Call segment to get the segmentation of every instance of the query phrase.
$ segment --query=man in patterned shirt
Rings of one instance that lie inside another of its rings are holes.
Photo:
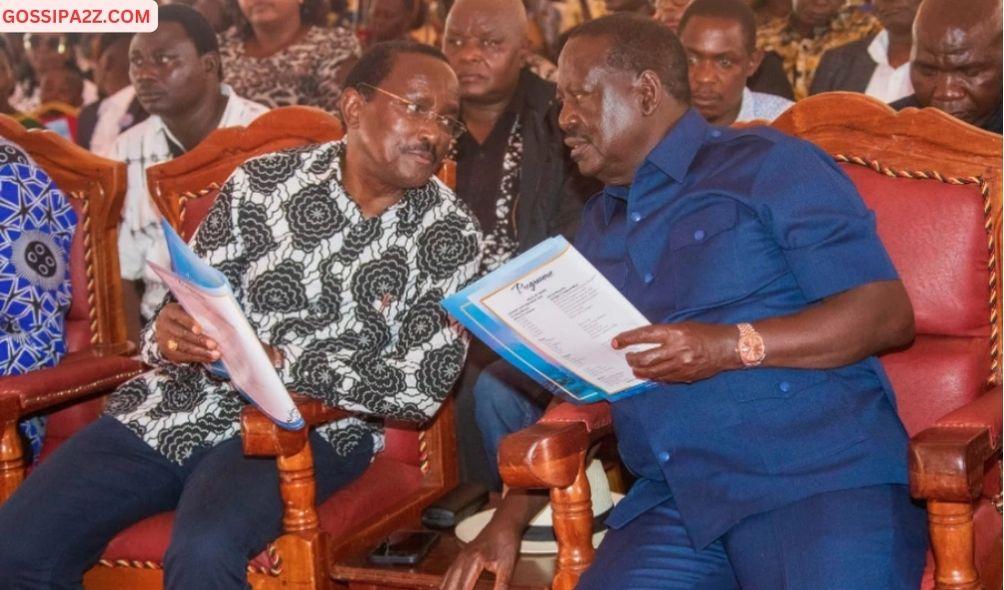
[[[793,88],[795,101],[808,96],[814,73],[823,53],[828,50],[881,31],[881,23],[873,15],[860,11],[858,0],[794,0],[792,11],[787,18],[770,20],[758,29],[757,46],[765,52],[773,51],[781,57],[785,71]]]
[[[290,150],[249,160],[230,177],[194,239],[194,250],[229,278],[233,291],[290,390],[319,398],[348,412],[349,416],[310,432],[319,502],[361,474],[384,443],[379,417],[422,422],[435,414],[462,366],[467,344],[462,331],[440,308],[439,301],[473,279],[480,263],[480,234],[472,215],[434,175],[452,139],[460,131],[458,81],[439,50],[405,41],[375,46],[349,73],[340,105],[346,129],[346,140]],[[108,400],[106,415],[72,438],[34,472],[0,510],[0,588],[75,587],[113,534],[144,517],[175,509],[172,538],[164,560],[165,587],[179,589],[247,588],[246,561],[281,533],[282,505],[275,462],[243,457],[238,421],[244,403],[229,382],[214,379],[204,364],[219,358],[217,347],[169,296],[142,335],[142,358],[156,369],[120,387]]]
[[[70,307],[71,297],[68,263],[71,244],[77,221],[75,213],[63,194],[29,156],[15,144],[0,137],[0,376],[17,375],[55,365],[66,354],[65,331],[65,316]],[[21,421],[19,428],[30,448],[33,460],[37,460],[43,442],[45,416],[34,416]]]

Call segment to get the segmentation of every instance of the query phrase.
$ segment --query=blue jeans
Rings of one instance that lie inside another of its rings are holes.
[[[81,589],[83,574],[98,560],[109,540],[118,532],[141,519],[164,511],[175,510],[174,525],[164,564],[166,589],[247,589],[246,562],[282,532],[282,507],[275,459],[245,457],[239,437],[197,452],[181,466],[169,461],[114,418],[104,416],[79,432],[37,467],[0,510],[0,589]],[[319,502],[363,473],[372,456],[372,442],[367,438],[347,457],[338,456],[330,445],[314,432],[310,434]]]
[[[510,434],[528,427],[536,423],[543,413],[552,396],[538,384],[526,375],[503,360],[499,360],[489,365],[482,371],[475,384],[473,391],[476,422],[482,436],[488,462],[495,477],[494,486],[495,490],[501,490],[501,482],[498,466],[498,451],[502,438]]]
[[[576,590],[609,590],[613,587],[634,590],[868,590],[917,590],[923,573],[928,540],[926,511],[911,501],[906,485],[884,485],[825,493],[741,520],[722,537],[703,549],[693,549],[679,512],[672,498],[648,511],[619,529],[608,531],[590,568],[583,575]]]

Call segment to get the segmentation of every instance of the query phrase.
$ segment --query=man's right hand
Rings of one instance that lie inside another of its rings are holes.
[[[217,343],[204,335],[195,320],[177,303],[169,303],[163,307],[155,319],[154,336],[163,357],[167,360],[174,363],[212,363],[220,358]]]
[[[523,528],[527,525],[505,519],[493,518],[480,534],[463,549],[444,576],[439,590],[473,590],[482,572],[486,570],[495,573],[494,590],[505,590],[508,586],[519,551]],[[500,516],[496,511],[495,517]]]

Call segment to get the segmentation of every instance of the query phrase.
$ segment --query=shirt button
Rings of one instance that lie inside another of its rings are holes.
[[[658,454],[658,460],[662,463],[666,463],[670,460],[671,454],[667,451],[663,451]]]
[[[712,129],[710,133],[712,137],[716,138],[720,137],[722,133],[720,130],[716,129]]]
[[[645,273],[643,277],[644,282],[647,284],[651,283],[654,279],[654,275],[653,274],[649,272],[650,273]]]
[[[791,387],[790,383],[785,381],[782,381],[778,386],[779,390],[782,392],[786,393],[790,391]]]
[[[633,222],[637,222],[641,221],[642,217],[642,214],[638,212],[634,212],[630,214],[630,218]]]
[[[700,241],[704,239],[706,234],[704,230],[703,229],[699,229],[694,232],[693,236],[695,241]]]

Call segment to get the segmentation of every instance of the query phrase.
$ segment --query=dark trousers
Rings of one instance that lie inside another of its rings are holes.
[[[636,590],[843,590],[917,590],[924,568],[928,537],[926,511],[911,502],[906,485],[887,485],[844,490],[817,495],[780,508],[744,519],[711,545],[699,550],[693,548],[672,498],[619,529],[608,531],[591,566],[580,580],[577,590],[609,590],[613,588]]]
[[[166,589],[248,589],[245,570],[248,561],[281,533],[282,505],[275,459],[244,457],[240,438],[234,438],[215,447],[198,451],[182,465],[172,463],[112,417],[102,417],[78,433],[38,466],[0,510],[0,589],[80,589],[83,574],[96,562],[110,539],[118,532],[142,518],[175,509],[173,530],[164,563]],[[359,476],[368,466],[372,453],[372,441],[366,440],[348,457],[339,456],[322,437],[310,433],[319,502]]]

